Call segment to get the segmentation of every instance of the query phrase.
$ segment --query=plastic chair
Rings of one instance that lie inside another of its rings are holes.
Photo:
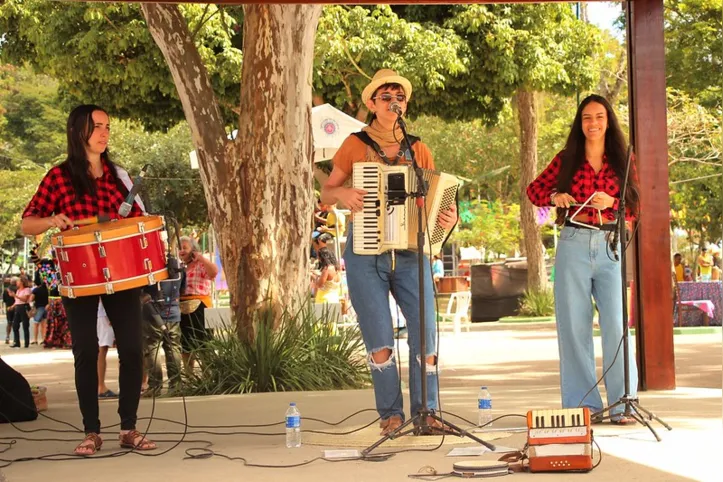
[[[468,333],[471,322],[468,313],[471,302],[471,291],[453,292],[448,302],[445,314],[440,314],[441,321],[452,320],[454,333],[458,335],[461,331],[463,321],[465,321],[465,326]]]

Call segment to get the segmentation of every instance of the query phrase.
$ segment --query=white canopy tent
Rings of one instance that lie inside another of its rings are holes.
[[[352,133],[360,131],[366,124],[352,117],[337,109],[329,104],[324,104],[312,108],[312,131],[314,142],[314,162],[317,163],[332,158],[345,139]]]

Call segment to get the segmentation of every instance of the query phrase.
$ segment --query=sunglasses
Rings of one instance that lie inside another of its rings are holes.
[[[388,93],[384,93],[379,95],[372,98],[372,100],[380,99],[384,102],[389,102],[393,99],[395,99],[399,102],[403,102],[406,101],[406,95],[402,93],[392,94]]]

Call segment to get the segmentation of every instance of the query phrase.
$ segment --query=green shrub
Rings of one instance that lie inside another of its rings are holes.
[[[520,314],[524,316],[550,316],[554,314],[554,297],[553,290],[549,288],[537,291],[526,290],[520,302]]]
[[[255,340],[250,343],[239,339],[235,325],[224,319],[223,328],[215,330],[213,338],[194,352],[200,369],[184,379],[183,390],[186,395],[236,394],[258,392],[347,389],[369,386],[370,377],[360,333],[356,328],[337,329],[326,310],[320,317],[315,317],[312,303],[297,303],[298,308],[287,308],[280,316],[278,328],[274,330],[274,316],[270,310],[259,312],[254,320]]]

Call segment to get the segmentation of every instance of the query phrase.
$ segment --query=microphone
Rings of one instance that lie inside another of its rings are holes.
[[[136,196],[140,190],[142,186],[142,180],[145,175],[148,168],[150,164],[144,165],[139,174],[136,178],[131,190],[125,200],[119,208],[118,213],[120,216],[124,218],[128,216],[132,208],[134,200]]]
[[[401,106],[397,101],[394,101],[390,103],[388,110],[396,114],[400,117],[402,117],[403,113]]]

